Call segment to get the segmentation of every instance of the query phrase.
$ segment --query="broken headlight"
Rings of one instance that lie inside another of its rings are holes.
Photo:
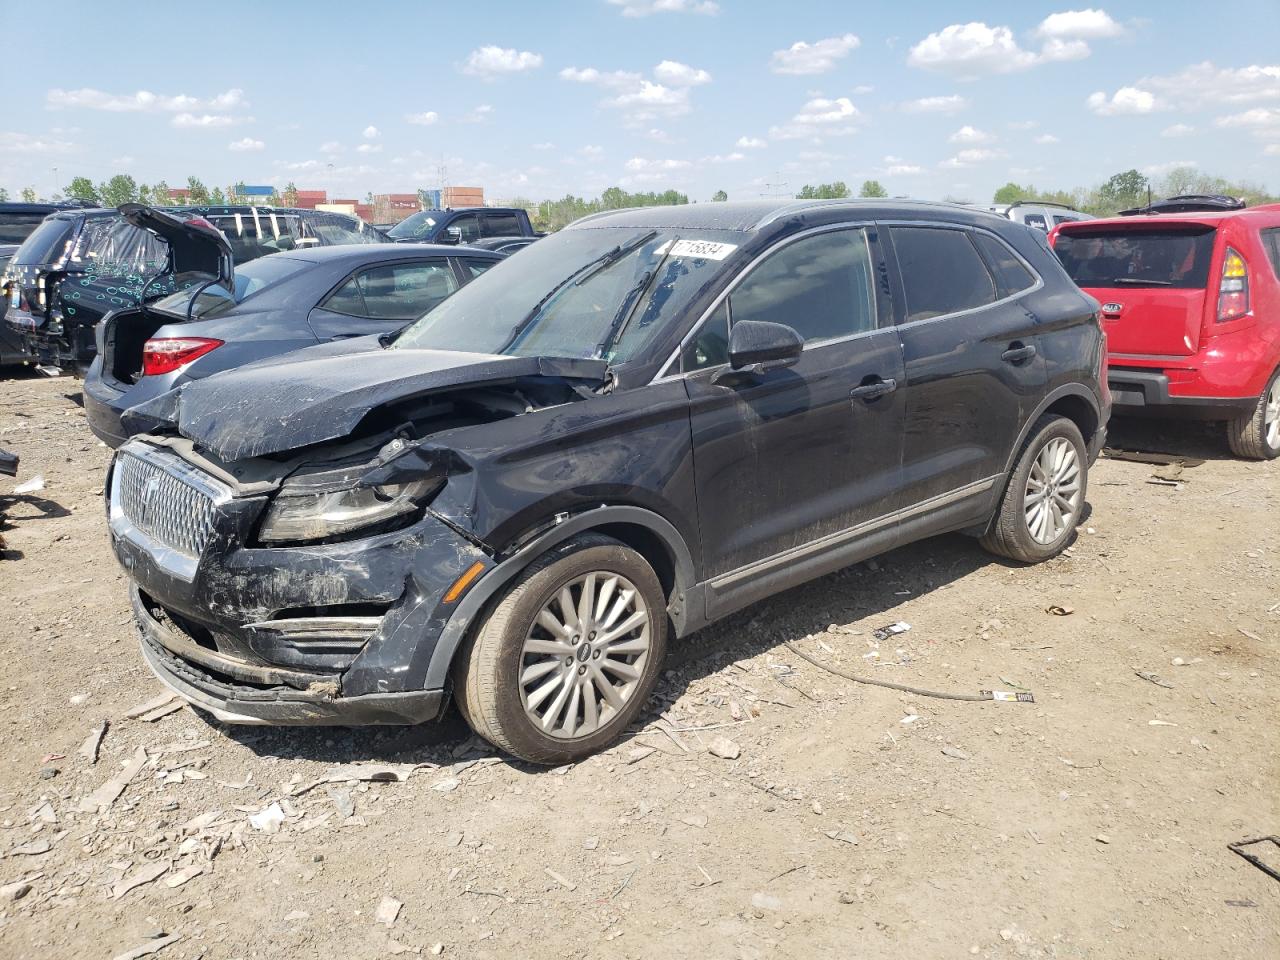
[[[294,543],[318,541],[342,536],[351,532],[415,514],[444,484],[444,477],[434,476],[401,483],[348,488],[336,491],[293,495],[282,493],[270,503],[258,537],[266,543]]]

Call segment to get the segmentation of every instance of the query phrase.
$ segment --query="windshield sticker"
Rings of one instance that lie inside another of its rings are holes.
[[[654,252],[658,255],[665,255],[669,252],[671,256],[720,261],[724,260],[732,252],[737,249],[737,245],[733,244],[703,240],[691,240],[679,239],[672,245],[670,241],[658,247]]]

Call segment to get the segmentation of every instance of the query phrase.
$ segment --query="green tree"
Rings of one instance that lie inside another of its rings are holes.
[[[0,202],[9,202],[9,193],[6,188],[0,187]]]
[[[103,205],[110,207],[116,207],[124,203],[138,200],[138,188],[136,183],[130,175],[124,174],[117,174],[108,181],[98,186],[98,194]]]
[[[169,195],[169,187],[166,181],[161,180],[151,187],[151,192],[152,204],[158,206],[165,206],[172,205],[172,201]]]
[[[101,199],[97,190],[89,177],[77,176],[72,179],[67,189],[67,195],[72,198],[79,199],[96,203],[100,203]]]
[[[859,192],[859,197],[864,198],[887,198],[889,195],[887,190],[876,180],[865,180]]]
[[[210,203],[215,206],[220,205],[225,205],[227,201],[223,192],[222,188],[215,186],[210,196]]]
[[[996,190],[993,197],[993,202],[999,204],[1010,204],[1022,199],[1026,199],[1033,192],[1033,188],[1023,187],[1011,181]]]
[[[819,184],[815,186],[807,185],[803,186],[797,195],[797,199],[842,199],[850,197],[851,193],[846,184],[841,181],[837,181],[829,184]]]
[[[728,200],[728,194],[723,190],[717,190],[711,198],[712,202],[724,202]]]
[[[285,188],[281,196],[284,206],[289,207],[296,207],[298,200],[298,191],[294,182],[290,181]]]
[[[1097,200],[1097,209],[1106,215],[1112,215],[1122,210],[1145,205],[1150,184],[1147,178],[1134,168],[1112,176],[1098,189]]]
[[[187,179],[187,187],[189,191],[188,202],[194,205],[207,205],[210,201],[210,197],[209,192],[200,179],[190,175]]]
[[[32,203],[37,202],[37,194],[33,187],[28,186],[21,190],[21,197],[23,202]]]

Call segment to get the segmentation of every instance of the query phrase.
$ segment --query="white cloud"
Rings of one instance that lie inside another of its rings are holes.
[[[854,87],[852,91],[853,95],[865,95],[874,92],[875,86],[863,84]]]
[[[907,61],[911,66],[954,73],[964,79],[987,73],[1007,73],[1029,68],[1037,62],[1035,54],[1020,48],[1011,30],[1003,26],[991,27],[981,22],[972,22],[965,24],[954,24],[927,36],[911,48]]]
[[[1266,156],[1280,156],[1280,143],[1274,143],[1266,146],[1263,151]]]
[[[111,165],[114,167],[132,167],[136,161],[134,157],[130,155],[122,155],[111,160]]]
[[[1099,91],[1090,95],[1086,101],[1090,110],[1101,116],[1149,114],[1162,107],[1152,92],[1135,87],[1121,87],[1109,99],[1105,92]]]
[[[490,79],[501,75],[516,73],[538,68],[542,65],[543,59],[540,54],[492,45],[479,48],[471,52],[463,68],[464,73]]]
[[[424,112],[406,114],[404,118],[406,122],[412,125],[418,125],[427,126],[435,124],[439,118],[438,113],[434,111],[426,111]]]
[[[69,152],[76,148],[74,144],[54,137],[44,137],[15,132],[1,132],[0,137],[0,152],[7,153],[34,154],[59,154]]]
[[[1006,125],[1011,129],[1021,131],[1026,131],[1034,129],[1039,125],[1038,121],[1032,120],[1025,120],[1021,121],[1011,121]]]
[[[1187,136],[1195,132],[1195,128],[1190,125],[1182,123],[1177,123],[1167,127],[1161,131],[1160,136],[1166,138],[1174,138]]]
[[[1195,160],[1175,160],[1141,167],[1139,171],[1149,177],[1156,177],[1166,175],[1174,170],[1179,168],[1190,167],[1194,168],[1199,166]]]
[[[181,128],[203,128],[207,129],[229,127],[241,121],[237,117],[226,115],[180,113],[175,115],[170,122],[173,126]]]
[[[473,123],[484,123],[490,118],[494,111],[493,105],[483,104],[475,108],[464,118],[466,122]]]
[[[375,139],[380,136],[380,132],[376,126],[370,125],[363,130],[362,135],[365,139]]]
[[[587,145],[581,148],[580,153],[586,156],[591,156],[593,157],[602,155],[604,152],[604,148],[598,145]]]
[[[246,137],[239,140],[231,142],[228,147],[229,150],[235,152],[259,152],[265,149],[265,145],[263,141],[254,139],[249,137]]]
[[[657,13],[692,13],[706,15],[716,15],[719,11],[719,5],[711,0],[608,0],[609,4],[621,8],[622,16],[635,18],[648,16]]]
[[[356,151],[361,154],[373,154],[382,152],[383,148],[381,144],[376,144],[364,143],[356,147]]]
[[[1240,68],[1217,68],[1210,60],[1186,67],[1175,74],[1144,77],[1136,85],[1154,92],[1164,100],[1182,107],[1212,107],[1280,99],[1280,64],[1266,65],[1253,65]]]
[[[925,172],[923,167],[917,165],[907,164],[896,164],[888,166],[885,170],[885,174],[891,176],[911,176],[923,174]]]
[[[1052,134],[1046,133],[1034,138],[1034,143],[1042,145],[1051,145],[1060,142],[1058,137]]]
[[[173,112],[190,112],[198,110],[226,111],[245,105],[242,90],[234,88],[207,99],[202,99],[185,95],[162,95],[143,90],[130,94],[112,94],[91,88],[82,88],[75,90],[66,90],[55,88],[46,93],[46,103],[52,108],[80,108],[100,110],[111,112],[143,112],[150,113]]]
[[[770,127],[769,134],[771,139],[780,140],[808,138],[816,138],[826,135],[843,135],[853,133],[861,114],[848,98],[834,98],[814,97],[805,103],[786,125]]]
[[[551,142],[540,142],[532,145],[532,149],[539,151],[548,151],[555,148],[555,144]]]
[[[808,75],[825,73],[835,69],[839,61],[860,45],[861,40],[852,33],[819,40],[811,44],[803,41],[796,42],[787,49],[775,51],[771,57],[770,68],[774,73],[790,75]]]
[[[655,67],[653,72],[656,79],[663,83],[678,87],[694,86],[709,83],[712,78],[706,70],[694,68],[685,64],[668,60],[664,60]]]
[[[992,135],[969,125],[965,125],[960,128],[949,137],[949,143],[975,144],[988,142],[994,139]]]
[[[969,107],[968,99],[959,95],[941,95],[920,98],[906,102],[901,105],[903,110],[913,113],[942,113],[946,114],[958,112]]]
[[[735,146],[748,149],[759,149],[767,146],[767,141],[760,138],[754,137],[742,136],[736,141]]]
[[[733,152],[726,155],[712,155],[701,158],[699,162],[702,163],[718,164],[739,162],[746,159],[746,155],[740,152]]]
[[[1038,52],[1022,48],[1008,26],[990,26],[983,22],[953,24],[927,36],[911,48],[907,62],[913,66],[951,73],[959,79],[971,80],[983,75],[1013,73],[1046,63],[1078,60],[1088,57],[1092,52],[1086,40],[1114,36],[1105,23],[1114,23],[1103,10],[1083,10],[1052,15],[1043,21],[1037,31],[1042,46]]]
[[[667,79],[666,83],[648,80],[638,73],[623,71],[604,72],[592,67],[585,68],[567,67],[560,71],[560,78],[574,82],[599,86],[616,94],[600,102],[602,106],[621,112],[629,125],[637,125],[661,118],[681,116],[691,112],[690,87],[711,81],[710,75],[705,71],[671,61],[664,61],[654,68],[654,76],[659,80]]]
[[[996,158],[1004,154],[1000,151],[983,148],[975,148],[961,151],[956,155],[942,162],[939,166],[951,168],[960,168],[972,166],[982,162]]]
[[[1101,9],[1089,9],[1068,11],[1051,14],[1043,20],[1036,30],[1036,34],[1043,38],[1096,39],[1112,38],[1122,35],[1125,29]]]
[[[689,161],[676,159],[651,159],[634,157],[625,162],[624,166],[627,173],[620,179],[623,186],[631,186],[649,184],[678,182],[687,178],[687,172],[693,167]]]
[[[1243,112],[1222,117],[1214,121],[1217,127],[1242,127],[1253,128],[1280,127],[1280,108],[1254,108]]]
[[[656,142],[665,143],[671,143],[672,139],[666,131],[656,127],[648,130],[646,134],[646,138]]]
[[[334,155],[342,152],[343,148],[341,143],[337,141],[327,141],[319,145],[318,152],[327,155]]]

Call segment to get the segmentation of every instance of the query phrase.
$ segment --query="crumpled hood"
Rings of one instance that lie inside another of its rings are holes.
[[[132,429],[153,429],[162,424],[175,425],[181,434],[227,461],[281,452],[350,435],[369,412],[381,406],[450,388],[535,376],[556,376],[601,381],[607,367],[604,361],[505,356],[433,350],[381,349],[376,337],[364,337],[310,348],[193,381],[124,413],[124,423]]]

